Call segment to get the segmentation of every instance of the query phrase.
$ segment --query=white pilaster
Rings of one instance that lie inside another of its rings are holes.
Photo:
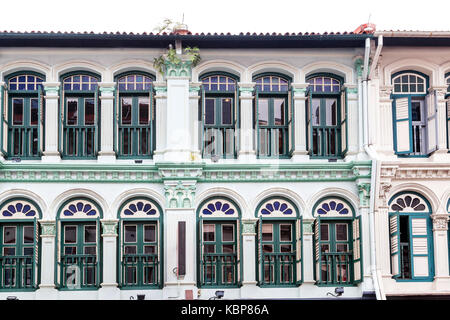
[[[58,293],[55,287],[55,249],[56,227],[56,221],[44,221],[40,220],[39,223],[41,227],[41,263],[40,267],[41,277],[39,288],[36,292],[36,299],[57,299]]]
[[[167,147],[164,153],[164,161],[185,162],[190,161],[191,157],[191,144],[192,138],[189,107],[189,77],[167,77],[167,116],[166,127]]]
[[[450,283],[449,267],[448,246],[448,239],[447,235],[449,216],[445,213],[440,214],[434,214],[430,216],[433,220],[433,230],[434,252],[435,278],[435,286],[436,290],[440,291],[444,290],[448,291]]]
[[[303,249],[303,256],[302,260],[303,268],[303,283],[315,283],[314,276],[314,261],[313,256],[314,258],[313,245],[313,235],[314,237],[313,227],[314,219],[303,219],[303,237],[302,241]]]
[[[191,137],[192,137],[191,143],[192,147],[192,155],[191,160],[201,160],[201,145],[199,144],[200,140],[200,121],[198,116],[199,110],[199,99],[200,101],[199,91],[202,83],[191,83],[189,95],[189,101],[190,123],[191,125],[190,130],[192,133]]]
[[[103,300],[106,299],[120,299],[120,293],[117,282],[116,271],[118,267],[117,262],[117,239],[118,235],[117,232],[118,220],[101,220],[102,227],[103,257],[103,274],[101,286],[99,290],[99,298]]]
[[[256,280],[256,263],[255,259],[256,245],[256,225],[257,219],[242,219],[242,258],[241,263],[243,267],[241,295],[242,298],[248,297],[252,297],[256,288],[257,281]]]
[[[435,86],[429,89],[431,90],[429,91],[436,90],[437,106],[437,140],[438,144],[436,152],[433,153],[432,158],[438,160],[446,160],[448,151],[447,144],[447,112],[446,101],[445,96],[447,92],[447,86]]]
[[[308,161],[309,157],[308,152],[306,148],[307,141],[306,130],[306,89],[309,85],[305,83],[293,83],[292,86],[294,89],[294,106],[293,104],[294,112],[294,128],[294,151],[291,160],[295,162],[304,161]]]
[[[114,120],[114,91],[115,83],[99,83],[100,91],[101,108],[100,131],[101,134],[98,159],[99,162],[111,162],[115,161],[115,155],[113,143],[114,143]]]
[[[155,162],[163,160],[163,153],[166,146],[166,139],[167,106],[167,86],[166,82],[154,82],[153,84],[155,89],[156,111],[155,109],[156,117],[155,121],[156,123],[155,132],[156,140],[156,144],[154,153],[154,157]]]
[[[255,83],[239,83],[240,114],[240,130],[239,134],[240,140],[240,148],[238,152],[238,159],[242,161],[252,161],[256,160],[255,133],[253,127],[253,90]]]
[[[45,121],[44,132],[45,142],[42,159],[43,162],[58,162],[61,160],[60,156],[58,143],[59,129],[58,130],[60,116],[59,111],[59,90],[60,82],[51,83],[47,82],[44,84],[45,96],[44,94],[45,104]]]
[[[347,131],[348,151],[346,156],[350,156],[358,154],[358,93],[358,89],[357,85],[345,83],[344,85],[347,89]]]
[[[380,86],[380,98],[379,102],[380,114],[380,126],[379,130],[380,134],[380,147],[379,151],[386,156],[391,157],[395,157],[394,151],[393,138],[393,131],[392,104],[392,100],[390,96],[393,86]]]

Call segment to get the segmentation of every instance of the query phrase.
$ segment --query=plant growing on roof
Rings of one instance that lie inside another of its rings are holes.
[[[199,63],[201,59],[200,55],[200,51],[198,47],[187,47],[183,49],[182,55],[178,55],[172,45],[170,45],[167,53],[155,58],[154,59],[153,65],[162,75],[166,70],[166,64],[169,64],[173,66],[180,66],[185,61],[189,61],[192,67],[194,67]],[[161,26],[157,27],[154,29],[160,33],[166,31],[170,32],[174,32],[177,30],[187,30],[187,26],[183,23],[178,22],[174,22],[171,20],[166,18]]]

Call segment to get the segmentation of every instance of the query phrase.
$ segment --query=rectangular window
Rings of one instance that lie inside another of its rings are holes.
[[[211,125],[215,124],[215,99],[205,99],[205,124],[207,125]]]
[[[94,99],[86,99],[84,100],[85,104],[85,113],[84,117],[85,125],[94,125],[95,121],[95,118]]]
[[[64,243],[76,243],[77,241],[77,227],[75,226],[65,226],[64,229]]]
[[[10,226],[12,227],[4,227],[3,243],[6,244],[15,244],[16,242],[16,227]]]
[[[84,242],[87,243],[95,243],[96,241],[96,226],[94,225],[90,225],[88,226],[84,226]]]
[[[208,224],[204,224],[206,225],[203,225],[203,241],[215,241],[215,225]]]
[[[274,124],[277,125],[284,125],[285,123],[285,99],[274,99]]]
[[[121,98],[122,104],[122,112],[121,121],[122,125],[131,125],[132,113],[132,98]]]
[[[231,125],[232,123],[232,99],[230,98],[226,98],[222,99],[222,124],[225,125]]]
[[[149,123],[149,98],[145,97],[139,97],[139,124],[142,125],[148,125]]]
[[[269,100],[267,99],[259,99],[258,104],[258,121],[259,125],[264,126],[269,124]]]
[[[23,125],[24,111],[24,101],[23,99],[15,98],[13,100],[13,125]]]
[[[38,99],[30,99],[30,125],[34,126],[38,124],[38,110],[39,104]]]
[[[156,240],[156,225],[145,225],[144,228],[144,242],[155,242]]]
[[[67,101],[67,125],[77,125],[78,117],[78,98],[68,98]]]
[[[129,225],[125,226],[125,242],[128,243],[135,243],[137,240],[137,226],[135,225]]]

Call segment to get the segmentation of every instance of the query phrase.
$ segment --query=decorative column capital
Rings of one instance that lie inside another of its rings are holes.
[[[354,65],[357,75],[359,78],[362,77],[363,67],[364,62],[362,57],[361,56],[357,56],[354,61]]]
[[[391,183],[385,182],[383,182],[380,184],[379,197],[382,202],[382,206],[384,207],[387,207],[387,195],[392,187]]]
[[[249,236],[255,236],[256,234],[256,226],[258,219],[254,218],[255,219],[243,219],[242,222],[242,235]]]
[[[240,82],[238,83],[239,93],[239,99],[253,99],[253,96],[254,88],[256,84],[255,82],[247,83]]]
[[[299,99],[304,100],[306,96],[307,91],[309,86],[309,83],[291,83],[291,87],[293,91],[294,99],[294,100]]]
[[[181,57],[180,59],[175,61],[165,60],[164,64],[165,66],[165,75],[166,79],[169,78],[191,78],[192,62],[191,60],[186,58],[187,57]]]
[[[314,233],[313,228],[314,219],[304,219],[302,225],[303,223],[303,235],[313,234]]]
[[[44,91],[46,95],[45,97],[48,98],[58,98],[59,91],[60,87],[60,82],[45,82],[41,83],[43,84]]]
[[[446,214],[432,214],[431,217],[433,221],[433,231],[446,231],[448,230],[448,226],[449,216]]]
[[[379,88],[380,102],[391,102],[391,94],[393,89],[393,85],[389,85],[385,86],[380,86]]]
[[[358,185],[358,189],[359,197],[360,207],[368,207],[370,198],[370,191],[371,187],[370,183],[366,182],[364,183],[359,183]]]
[[[102,230],[102,236],[117,237],[118,234],[117,233],[118,221],[120,220],[115,219],[113,220],[101,220]]]
[[[166,208],[170,208],[185,209],[190,209],[194,208],[194,204],[195,194],[196,190],[195,181],[164,181],[164,193],[166,200]]]
[[[41,237],[55,237],[56,235],[56,221],[44,220],[40,220],[39,223],[41,227]]]

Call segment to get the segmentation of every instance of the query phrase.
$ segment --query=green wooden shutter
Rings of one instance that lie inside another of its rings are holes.
[[[204,281],[204,274],[203,255],[203,221],[201,217],[199,217],[198,222],[198,241],[197,241],[199,248],[198,253],[199,251],[198,261],[199,259],[199,268],[198,273],[199,275],[197,280],[198,284],[198,286],[201,286]]]
[[[115,100],[113,106],[113,149],[116,155],[116,157],[119,153],[119,149],[118,144],[119,138],[118,133],[119,135],[119,120],[120,100],[119,89],[118,86],[116,91],[115,89]]]
[[[55,279],[55,284],[57,288],[61,287],[62,283],[61,282],[62,274],[61,269],[62,265],[61,264],[61,232],[62,234],[61,221],[57,219],[56,228],[56,244],[55,248],[56,252],[56,258]]]
[[[260,141],[259,122],[259,91],[257,86],[255,89],[255,110],[254,123],[254,127],[256,131],[256,138],[255,144],[256,154],[258,158],[260,154]]]
[[[263,262],[262,255],[263,251],[262,246],[262,218],[260,215],[258,223],[258,232],[257,239],[258,243],[257,256],[257,270],[259,270],[258,276],[258,282],[260,285],[263,284],[264,277]]]
[[[241,127],[240,120],[240,106],[239,87],[237,83],[236,82],[235,99],[235,123],[234,127],[237,134],[235,134],[235,144],[234,142],[235,148],[235,157],[237,157],[238,152],[240,149],[240,137],[241,133],[240,131]]]
[[[314,258],[315,266],[314,270],[315,278],[316,282],[320,283],[322,279],[321,278],[321,260],[320,239],[320,216],[317,216],[315,221],[314,222]]]
[[[407,154],[412,152],[413,148],[412,128],[411,105],[411,97],[406,97],[404,98],[396,98],[393,103],[393,113],[394,135],[394,149],[397,154]]]
[[[237,245],[236,255],[237,265],[236,263],[237,272],[234,273],[237,274],[236,283],[240,285],[241,283],[241,261],[240,256],[241,250],[240,241],[241,237],[240,226],[240,219],[236,220],[236,247]]]
[[[302,244],[303,228],[303,219],[301,215],[300,217],[296,222],[297,226],[296,227],[296,242],[297,240],[296,247],[296,284],[299,285],[303,282],[303,270],[302,266],[303,250]]]
[[[64,135],[64,127],[65,107],[65,102],[63,86],[61,84],[60,89],[59,98],[60,96],[59,110],[58,112],[60,116],[59,115],[58,130],[58,145],[60,154],[63,155],[65,154],[64,145],[65,136]]]
[[[154,110],[155,110],[154,103],[154,95],[153,84],[150,84],[149,95],[149,105],[150,111],[149,109],[150,127],[150,138],[151,136],[150,143],[150,150],[147,150],[152,156],[154,151],[156,142],[155,137],[155,133],[154,135],[156,116]]]
[[[347,112],[348,114],[347,108],[348,110],[347,103],[347,88],[343,88],[341,91],[341,103],[340,107],[341,111],[340,113],[341,119],[341,153],[344,157],[348,149],[348,129]]]
[[[306,94],[305,112],[306,116],[306,145],[309,155],[312,155],[313,151],[313,136],[312,123],[313,125],[312,118],[312,90],[308,87]]]
[[[427,218],[418,218],[410,217],[410,226],[411,234],[410,238],[411,250],[411,254],[412,278],[424,278],[430,276],[430,267],[429,256],[431,254],[428,241],[428,237]]]
[[[399,220],[399,213],[391,214],[390,213],[389,220],[390,245],[391,267],[391,272],[393,277],[399,277],[401,273],[400,270],[400,243]]]
[[[353,236],[353,265],[354,279],[354,283],[358,283],[362,282],[363,274],[362,246],[361,225],[361,216],[357,216],[352,222]]]
[[[43,153],[44,128],[43,126],[44,122],[43,105],[43,95],[42,88],[40,85],[38,88],[38,124],[37,128],[38,134],[37,132],[38,144],[38,154],[40,157]]]
[[[289,149],[289,153],[291,156],[294,151],[295,143],[294,144],[295,140],[294,131],[295,133],[294,124],[294,117],[295,112],[294,99],[294,93],[293,88],[289,91],[288,106],[288,133]]]
[[[199,131],[200,129],[199,136],[199,140],[200,138],[199,144],[201,152],[202,158],[204,155],[205,149],[204,151],[205,143],[204,131],[205,115],[205,104],[206,106],[205,97],[205,91],[203,87],[200,88],[201,92],[201,101],[200,116],[199,123],[200,121]]]
[[[93,151],[95,156],[97,156],[100,149],[99,144],[99,136],[100,132],[99,131],[99,123],[98,125],[99,119],[98,113],[99,103],[99,88],[97,87],[94,94],[94,119],[95,131],[94,136],[95,138],[94,149]]]
[[[1,91],[1,115],[2,119],[1,126],[1,151],[5,157],[6,155],[7,157],[8,143],[8,126],[9,128],[8,117],[9,110],[8,105],[8,93],[4,86],[3,85],[0,87]]]
[[[427,145],[427,155],[437,150],[438,140],[438,135],[437,128],[438,130],[437,115],[437,101],[436,90],[432,90],[434,91],[430,93],[426,96],[425,102],[426,118]]]
[[[32,274],[33,288],[37,288],[38,287],[39,279],[39,257],[40,259],[39,250],[39,228],[36,217],[33,219],[34,233],[34,242],[33,246],[34,250],[33,269]]]

